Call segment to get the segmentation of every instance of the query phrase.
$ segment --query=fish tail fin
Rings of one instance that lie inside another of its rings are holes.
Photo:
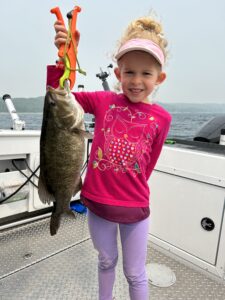
[[[50,223],[50,232],[51,236],[55,235],[57,232],[60,226],[61,216],[62,213],[58,213],[54,212],[55,208],[53,206],[53,212],[51,216]],[[74,212],[70,209],[69,208],[65,210],[64,213],[72,217],[72,218],[76,218],[76,216]],[[56,206],[56,204],[54,201],[54,206]]]
[[[51,236],[55,235],[57,232],[59,228],[60,224],[60,214],[53,213],[50,220],[50,232]]]
[[[58,207],[56,202],[53,202],[53,210],[50,221],[50,232],[51,236],[55,235],[57,232],[59,228],[60,224],[61,217],[61,213],[56,211]]]

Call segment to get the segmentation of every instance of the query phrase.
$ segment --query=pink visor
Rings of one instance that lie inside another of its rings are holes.
[[[142,51],[144,51],[150,54],[159,62],[161,66],[163,66],[165,62],[165,58],[163,52],[159,46],[155,43],[150,40],[146,39],[145,39],[135,38],[137,39],[132,39],[127,41],[124,45],[122,45],[118,51],[118,52],[115,57],[118,60],[125,54],[131,51],[137,50]]]

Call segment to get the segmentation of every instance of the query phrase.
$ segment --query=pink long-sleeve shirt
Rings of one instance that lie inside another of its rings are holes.
[[[109,91],[101,91],[97,92],[82,92],[74,93],[76,99],[82,106],[85,112],[95,115],[95,128],[94,135],[88,167],[82,190],[82,196],[100,204],[125,207],[149,207],[150,189],[149,190],[148,180],[156,163],[167,135],[171,121],[171,115],[163,108],[159,104],[137,103],[133,103],[123,94],[119,94]],[[47,84],[56,87],[58,83],[59,72],[51,66],[49,66]]]

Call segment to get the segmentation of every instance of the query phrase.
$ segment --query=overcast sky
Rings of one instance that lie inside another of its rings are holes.
[[[78,57],[81,67],[87,71],[86,78],[78,75],[76,85],[84,84],[87,91],[102,89],[101,82],[96,76],[102,66],[104,71],[111,62],[111,55],[116,48],[116,44],[126,26],[131,20],[147,14],[152,8],[162,21],[165,33],[169,43],[170,58],[166,67],[167,79],[159,89],[156,99],[162,102],[216,102],[225,103],[225,0],[125,0],[115,1],[97,0],[82,0],[78,1],[66,0],[57,1],[49,0],[0,0],[0,31],[1,45],[0,52],[1,56],[0,73],[0,96],[8,92],[13,97],[33,97],[45,95],[46,64],[54,64],[57,55],[57,51],[54,45],[54,28],[55,16],[49,13],[52,7],[59,6],[66,21],[66,13],[76,5],[81,6],[82,10],[78,17],[78,28],[81,34]],[[109,80],[111,86],[116,82],[113,72]]]

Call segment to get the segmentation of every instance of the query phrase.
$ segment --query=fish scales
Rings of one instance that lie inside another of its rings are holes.
[[[83,165],[85,148],[84,114],[83,109],[75,99],[73,95],[65,90],[56,90],[49,88],[46,94],[45,99],[40,144],[40,174],[38,186],[39,197],[42,202],[50,204],[53,200],[54,204],[50,222],[50,231],[51,235],[56,234],[60,224],[60,219],[62,214],[66,213],[70,215],[74,215],[70,208],[70,200],[82,187],[80,173]]]

